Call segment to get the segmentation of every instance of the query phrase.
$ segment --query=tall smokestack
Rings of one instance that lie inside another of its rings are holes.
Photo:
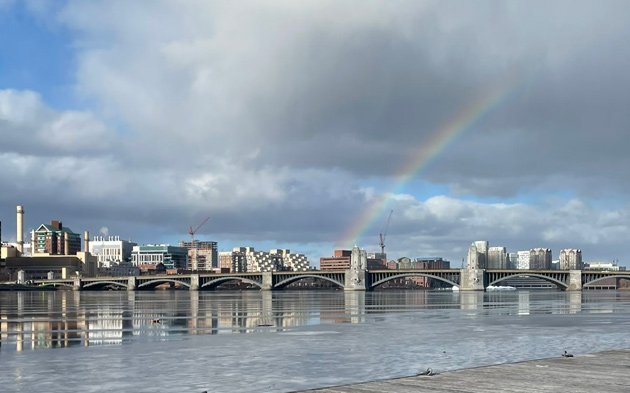
[[[17,248],[21,255],[23,252],[23,243],[24,245],[23,236],[23,222],[24,210],[22,205],[17,205],[17,210],[16,208],[17,216],[17,223],[16,227],[17,232],[16,236],[17,242]]]
[[[64,251],[63,255],[70,255],[69,252],[69,237],[68,232],[64,232]]]
[[[86,229],[84,232],[84,252],[89,252],[89,241],[90,243],[89,237],[89,233]]]

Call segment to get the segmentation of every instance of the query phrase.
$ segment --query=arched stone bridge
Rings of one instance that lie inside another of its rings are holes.
[[[599,281],[609,278],[619,278],[630,279],[630,271],[587,271],[573,270],[569,271],[549,270],[483,270],[449,269],[430,270],[374,270],[353,272],[349,270],[329,271],[236,273],[220,273],[169,275],[158,275],[119,277],[80,277],[68,279],[35,280],[34,284],[42,286],[61,286],[70,287],[76,290],[95,290],[114,287],[130,290],[154,289],[161,284],[187,288],[191,290],[211,290],[226,282],[235,281],[249,284],[262,290],[279,290],[290,284],[307,278],[330,282],[334,288],[349,290],[371,290],[392,280],[411,277],[424,277],[441,281],[464,290],[483,290],[491,285],[498,285],[507,279],[526,276],[539,278],[554,284],[562,290],[580,290],[586,286],[595,284]]]

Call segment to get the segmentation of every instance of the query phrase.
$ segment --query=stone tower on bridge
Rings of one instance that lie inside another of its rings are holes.
[[[366,251],[361,249],[356,245],[352,249],[350,264],[350,269],[346,270],[344,291],[345,290],[365,291],[367,286],[366,282],[367,274],[366,275],[367,267],[367,255]]]

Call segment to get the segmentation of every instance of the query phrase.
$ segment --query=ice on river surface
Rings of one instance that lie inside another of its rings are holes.
[[[140,392],[234,392],[287,391],[410,375],[428,367],[440,371],[561,355],[565,349],[576,354],[630,347],[630,293],[602,291],[567,292],[551,291],[503,291],[484,293],[410,291],[379,291],[364,293],[335,291],[221,292],[156,291],[152,292],[0,292],[0,381],[3,392],[49,392],[64,391],[95,392],[127,391]]]

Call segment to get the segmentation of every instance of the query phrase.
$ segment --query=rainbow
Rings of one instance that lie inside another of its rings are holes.
[[[476,122],[503,102],[515,91],[517,86],[523,83],[517,83],[516,75],[512,75],[502,80],[475,100],[468,106],[459,111],[452,119],[431,133],[429,139],[418,148],[412,159],[402,166],[394,177],[393,186],[386,192],[371,198],[367,207],[346,231],[338,245],[342,247],[349,247],[356,243],[359,239],[374,223],[378,218],[382,216],[393,194],[398,191],[421,171],[453,141],[467,130]]]

